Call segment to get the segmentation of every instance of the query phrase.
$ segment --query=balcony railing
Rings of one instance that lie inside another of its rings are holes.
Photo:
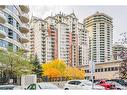
[[[27,24],[22,24],[22,26],[20,26],[20,32],[23,33],[28,33],[29,32],[29,28]]]
[[[19,17],[21,21],[21,22],[26,23],[30,22],[29,21],[29,15],[25,13],[24,13],[20,15],[19,16]]]
[[[29,6],[25,5],[19,5],[20,9],[24,12],[27,13],[29,12]]]
[[[22,35],[21,42],[21,43],[25,43],[29,42],[28,37],[26,35]]]
[[[6,21],[6,19],[3,13],[0,11],[0,23],[4,24]]]
[[[0,29],[0,38],[5,38],[7,36],[3,29]]]

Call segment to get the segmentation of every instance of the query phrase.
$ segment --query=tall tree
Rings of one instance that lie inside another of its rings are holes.
[[[120,62],[119,73],[119,77],[122,79],[127,79],[127,49],[123,49],[120,54],[120,57],[123,59],[121,63]],[[127,32],[125,32],[119,35],[123,36],[122,37],[122,39],[120,39],[122,44],[125,46],[127,43]]]
[[[37,57],[37,56],[36,54],[35,58],[31,57],[31,63],[33,64],[34,68],[33,69],[33,73],[37,75],[37,78],[41,78],[42,74],[43,71],[41,66]]]
[[[17,52],[9,51],[4,51],[0,50],[0,66],[2,69],[1,68],[2,74],[3,75],[5,75],[8,79],[12,78],[11,79],[15,76],[16,77],[23,75],[32,73],[32,69],[33,67],[30,63],[30,61],[29,61],[23,57],[24,55],[23,51],[21,51],[21,50]]]

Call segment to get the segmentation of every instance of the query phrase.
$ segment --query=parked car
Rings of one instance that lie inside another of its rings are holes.
[[[124,86],[114,81],[108,81],[106,82],[114,85],[116,86],[114,87],[118,90],[127,90],[127,87]]]
[[[124,86],[127,86],[127,80],[119,79],[112,79],[109,81],[114,81]]]
[[[99,85],[105,87],[105,90],[117,89],[114,87],[116,86],[110,83],[107,83],[106,80],[101,80],[98,82],[96,82],[96,85]]]
[[[35,90],[48,89],[59,89],[57,86],[50,83],[32,83],[34,84],[30,84],[27,88],[24,89],[29,90]]]
[[[92,82],[88,80],[70,80],[69,82],[68,80],[66,84],[65,82],[64,90],[92,90]],[[97,85],[94,84],[94,90],[104,90],[105,88],[101,86]]]
[[[95,80],[94,78],[93,82],[95,83],[101,80]],[[92,83],[92,80],[88,80],[91,81]]]
[[[0,85],[0,90],[13,90],[15,86],[13,85]]]

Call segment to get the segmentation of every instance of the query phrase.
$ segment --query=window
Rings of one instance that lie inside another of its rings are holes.
[[[103,72],[103,68],[101,68],[101,72]]]
[[[8,37],[12,39],[13,39],[13,31],[10,29],[8,29],[9,33],[8,31]]]
[[[3,40],[0,40],[0,47],[2,47],[6,48],[8,44],[9,43]]]
[[[75,81],[72,81],[68,82],[68,84],[70,84],[75,85]]]
[[[12,16],[8,15],[8,23],[12,25],[13,25],[13,20]]]
[[[68,84],[77,85],[78,85],[82,82],[78,81],[71,81],[69,82],[68,83]]]
[[[27,89],[32,90],[36,90],[36,84],[31,84],[30,87],[29,85]]]
[[[111,70],[109,66],[108,71],[110,71]]]
[[[114,71],[114,67],[113,68],[112,66],[111,71]]]
[[[75,81],[75,85],[78,85],[82,82],[79,81]]]
[[[107,68],[105,68],[105,71],[107,71]]]
[[[118,67],[115,67],[115,71],[118,71]]]
[[[100,69],[98,69],[98,72],[100,72]]]

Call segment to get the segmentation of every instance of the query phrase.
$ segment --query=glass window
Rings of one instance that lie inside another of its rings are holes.
[[[75,85],[78,85],[82,82],[79,81],[75,81]]]
[[[100,69],[98,69],[98,72],[100,72]]]
[[[36,84],[31,84],[30,87],[29,85],[27,89],[30,90],[36,90]]]
[[[12,39],[13,39],[13,31],[10,29],[8,29],[8,37]]]
[[[8,49],[12,51],[13,51],[13,44],[9,42],[8,45]]]
[[[75,85],[75,81],[72,81],[68,82],[68,84],[70,84]]]
[[[1,24],[0,26],[0,30],[4,30],[4,28]]]
[[[17,37],[18,36],[17,33],[13,32],[13,39],[17,41],[18,40]]]
[[[13,6],[8,5],[7,8],[11,11],[13,12]]]
[[[110,67],[109,66],[108,71],[111,71]]]
[[[4,41],[2,40],[0,40],[0,47],[5,47]]]
[[[8,23],[12,25],[13,25],[13,19],[11,15],[8,15]]]
[[[105,71],[107,71],[107,68],[105,68]]]
[[[119,70],[118,69],[118,67],[115,67],[115,71]]]
[[[19,15],[19,12],[15,6],[9,5],[7,7],[9,10],[17,15]]]
[[[113,68],[112,66],[111,71],[114,71],[114,67]]]

